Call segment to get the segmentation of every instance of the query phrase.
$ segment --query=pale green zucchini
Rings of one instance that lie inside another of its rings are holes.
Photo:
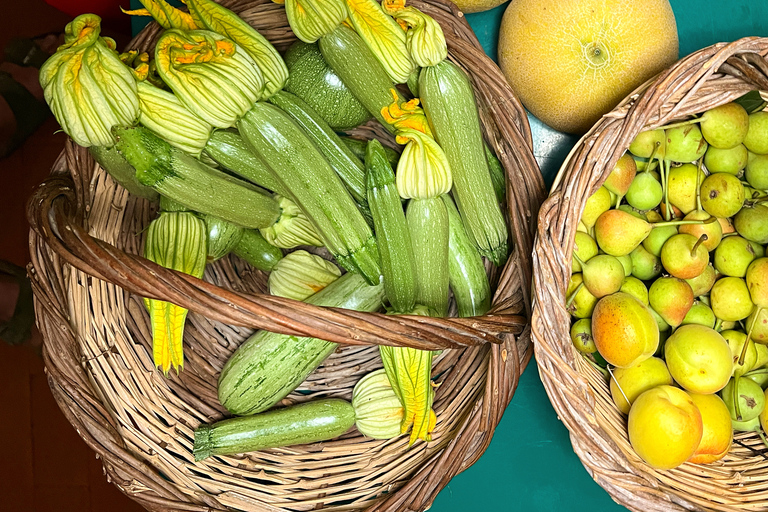
[[[490,308],[491,294],[489,282],[481,256],[466,234],[460,215],[449,195],[442,196],[448,214],[449,224],[449,256],[448,261],[449,283],[458,307],[458,317],[483,316]]]
[[[449,271],[448,267],[449,251],[449,222],[448,215],[445,205],[440,197],[425,199],[413,199],[409,201],[406,214],[407,221],[413,248],[415,263],[417,290],[416,303],[430,308],[436,312],[436,316],[442,317],[447,314],[449,298]]]
[[[355,424],[355,412],[351,404],[345,400],[329,398],[302,403],[249,416],[226,419],[211,425],[202,425],[195,430],[193,453],[197,462],[213,455],[228,455],[293,445],[308,444],[335,438],[349,430]]]
[[[216,130],[210,137],[205,148],[205,154],[221,166],[254,184],[285,196],[282,186],[267,164],[251,152],[249,147],[238,134],[232,131]]]
[[[255,414],[269,409],[290,393],[336,349],[337,344],[316,338],[289,336],[261,330],[257,332],[242,344],[226,363],[219,378],[218,395],[220,403],[230,412],[237,415]],[[347,273],[307,299],[305,303],[328,307],[335,307],[367,312],[378,311],[382,306],[384,295],[383,285],[369,286],[359,274]]]

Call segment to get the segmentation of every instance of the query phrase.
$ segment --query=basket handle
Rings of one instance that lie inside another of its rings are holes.
[[[144,297],[169,301],[214,320],[229,324],[267,330],[290,335],[314,337],[349,345],[381,345],[404,346],[427,350],[478,346],[488,342],[502,343],[504,334],[520,334],[527,322],[523,316],[506,313],[467,318],[437,318],[407,315],[390,316],[378,313],[365,313],[339,308],[324,308],[285,298],[260,294],[253,295],[226,290],[186,274],[162,267],[142,257],[124,252],[112,245],[89,235],[81,222],[84,213],[78,207],[74,184],[70,176],[60,175],[48,179],[36,189],[28,204],[28,218],[33,230],[57,254],[67,263],[88,274]]]

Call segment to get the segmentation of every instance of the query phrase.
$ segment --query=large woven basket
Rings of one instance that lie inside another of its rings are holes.
[[[544,386],[559,417],[569,430],[573,448],[592,477],[619,503],[633,510],[645,512],[695,510],[722,511],[768,510],[768,461],[762,443],[756,434],[737,433],[732,449],[722,461],[706,465],[685,464],[670,471],[655,470],[644,463],[632,449],[628,441],[626,421],[613,403],[605,378],[575,351],[569,335],[570,319],[565,309],[564,295],[571,273],[571,257],[576,229],[587,198],[599,188],[629,144],[640,131],[655,128],[733,100],[751,90],[768,91],[768,38],[745,38],[729,44],[720,44],[700,50],[681,60],[630,95],[610,113],[602,118],[575,146],[564,163],[547,200],[541,208],[534,257],[534,295],[532,327],[536,358]]]
[[[504,269],[488,268],[495,291],[492,312],[485,317],[442,319],[388,316],[322,308],[265,295],[266,276],[232,255],[208,267],[203,281],[167,270],[141,258],[144,231],[157,206],[128,195],[81,148],[70,141],[54,167],[51,177],[39,187],[29,204],[31,265],[29,269],[35,292],[38,323],[44,338],[44,356],[52,392],[64,414],[102,461],[108,478],[124,492],[150,511],[279,510],[425,510],[451,478],[475,462],[486,449],[532,353],[528,326],[534,215],[546,194],[533,154],[526,114],[494,63],[485,54],[463,16],[453,4],[440,0],[412,3],[438,20],[446,33],[451,60],[467,71],[475,88],[485,135],[507,172],[508,216],[514,249]],[[339,342],[342,347],[283,404],[324,396],[350,397],[355,381],[381,365],[376,344],[449,349],[436,359],[434,371],[439,385],[434,406],[439,419],[432,442],[407,447],[407,435],[386,442],[365,438],[354,429],[335,441],[194,462],[192,454],[193,428],[225,417],[216,395],[217,376],[231,352],[257,328]],[[180,376],[165,377],[153,368],[148,317],[141,296],[169,300],[191,309],[185,333],[186,366]],[[295,41],[282,8],[268,0],[223,2],[266,36],[281,51]],[[130,46],[146,50],[161,32],[152,24]],[[383,130],[368,126],[352,132],[361,135],[377,134],[390,144]]]

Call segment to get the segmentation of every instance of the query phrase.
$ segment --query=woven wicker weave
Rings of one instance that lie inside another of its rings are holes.
[[[722,461],[706,465],[685,464],[671,471],[654,470],[644,463],[631,448],[627,436],[626,420],[613,404],[606,380],[576,352],[569,337],[570,318],[564,307],[564,295],[570,276],[574,236],[586,199],[602,184],[632,140],[642,130],[655,128],[733,100],[751,90],[768,91],[768,39],[747,38],[728,44],[719,44],[699,51],[683,59],[629,96],[590,130],[573,149],[560,171],[549,197],[540,210],[534,260],[535,295],[532,325],[535,353],[541,377],[554,408],[570,432],[573,448],[591,475],[615,500],[631,509],[644,512],[694,510],[735,511],[768,509],[768,457],[756,449],[765,448],[756,434],[737,433],[732,450]]]
[[[412,2],[437,19],[445,30],[452,60],[468,71],[476,90],[485,136],[507,170],[508,216],[515,249],[505,269],[488,268],[495,291],[492,313],[484,317],[460,319],[391,316],[325,309],[265,295],[266,276],[232,255],[208,267],[203,281],[159,267],[141,258],[144,229],[153,217],[156,206],[127,194],[79,147],[69,142],[47,181],[40,186],[29,203],[31,272],[39,325],[44,337],[44,356],[53,395],[69,421],[102,460],[108,478],[125,493],[151,511],[208,511],[233,509],[255,511],[328,509],[333,510],[425,510],[451,478],[475,462],[486,448],[532,352],[528,324],[534,215],[544,195],[543,183],[531,150],[531,137],[525,113],[495,64],[487,58],[465,19],[453,4],[444,1]],[[283,404],[324,396],[350,398],[352,386],[360,377],[381,365],[376,344],[404,345],[421,348],[448,348],[436,360],[434,372],[440,383],[434,406],[439,419],[432,442],[407,447],[407,435],[386,442],[363,438],[355,429],[335,441],[194,462],[191,449],[194,427],[225,417],[216,395],[217,376],[228,357],[258,327],[285,333],[316,336],[344,345]],[[169,300],[191,309],[185,333],[186,366],[181,375],[166,379],[153,368],[148,316],[140,298],[144,296]],[[224,2],[283,51],[294,39],[282,8],[268,0]],[[160,33],[155,24],[140,34],[131,47],[146,49]],[[368,126],[352,132],[364,136],[376,135],[391,144],[383,130]]]

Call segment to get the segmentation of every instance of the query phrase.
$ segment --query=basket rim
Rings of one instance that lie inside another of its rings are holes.
[[[532,319],[532,338],[540,375],[550,401],[569,432],[573,449],[590,475],[617,503],[636,511],[745,510],[736,505],[744,501],[744,494],[715,498],[718,491],[697,489],[698,494],[685,493],[683,480],[699,478],[694,465],[687,464],[669,471],[653,470],[635,455],[626,439],[625,421],[606,394],[607,384],[600,381],[596,371],[578,356],[567,331],[572,321],[562,304],[571,269],[570,265],[574,234],[586,200],[605,180],[618,159],[640,131],[657,128],[720,104],[729,102],[750,90],[768,91],[768,38],[753,36],[716,44],[699,50],[679,60],[632,92],[579,139],[567,156],[540,211],[534,258],[534,295]]]

